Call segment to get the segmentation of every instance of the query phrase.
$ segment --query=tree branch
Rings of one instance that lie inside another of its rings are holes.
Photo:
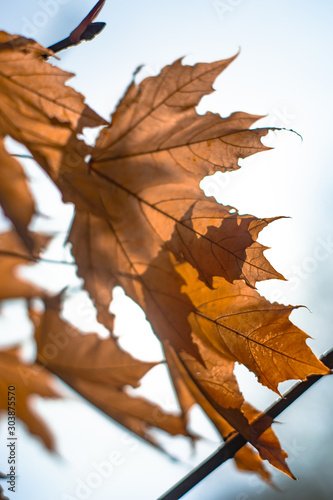
[[[77,45],[83,41],[87,41],[91,40],[103,30],[107,23],[101,22],[92,22],[97,16],[104,5],[106,0],[99,0],[93,8],[77,27],[72,31],[68,37],[48,47],[48,49],[54,51],[52,52],[57,53],[70,47]],[[50,56],[50,54],[43,54],[44,59],[48,59]]]
[[[243,436],[237,433],[229,439],[213,454],[209,457],[174,486],[167,492],[157,500],[177,500],[180,498],[224,462],[233,457],[248,441]],[[302,394],[324,375],[314,375],[309,377],[305,381],[296,383],[263,413],[259,418],[254,421],[252,425],[256,430],[260,429],[260,435],[269,427],[265,418],[268,415],[273,418],[277,417],[281,413],[287,408]],[[319,358],[328,368],[333,369],[333,348],[324,355]]]
[[[29,262],[36,263],[49,263],[53,264],[70,265],[76,265],[75,261],[60,261],[56,260],[32,256],[34,255],[20,254],[20,253],[8,250],[2,250],[1,248],[0,252],[0,256],[3,255],[3,256],[15,258],[25,260]]]

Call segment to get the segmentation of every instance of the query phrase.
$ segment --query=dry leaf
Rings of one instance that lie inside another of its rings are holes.
[[[0,382],[0,409],[8,411],[8,386],[15,386],[15,407],[16,417],[22,420],[27,426],[31,433],[40,437],[49,449],[54,450],[55,446],[54,440],[48,428],[34,410],[31,405],[30,396],[35,394],[43,397],[50,398],[59,397],[52,384],[52,377],[49,372],[39,365],[23,363],[20,359],[17,348],[6,351],[0,351],[0,369],[1,373]]]
[[[187,281],[182,290],[187,293],[196,308],[196,312],[191,315],[189,319],[195,336],[212,345],[218,354],[243,364],[256,375],[262,384],[277,392],[277,387],[280,382],[291,379],[304,379],[313,374],[328,374],[329,370],[312,352],[306,343],[308,335],[290,322],[289,315],[295,308],[291,306],[286,306],[276,303],[271,303],[261,296],[257,291],[250,288],[242,281],[237,281],[232,284],[221,278],[215,278],[213,284],[214,289],[210,289],[197,279],[197,272],[187,263],[177,266],[180,275]]]
[[[231,207],[222,207],[205,197],[198,186],[202,177],[217,170],[232,170],[238,168],[237,159],[266,149],[259,140],[268,129],[247,130],[260,117],[236,112],[226,119],[211,113],[201,116],[194,110],[203,95],[212,92],[212,84],[217,76],[234,58],[220,62],[183,66],[179,60],[164,69],[158,77],[145,79],[138,88],[133,82],[113,116],[111,126],[102,131],[92,155],[89,173],[82,168],[63,173],[67,186],[73,186],[72,192],[66,190],[67,200],[75,202],[78,210],[69,240],[73,243],[73,253],[78,260],[79,273],[84,279],[98,309],[102,307],[97,290],[108,290],[103,275],[109,278],[109,289],[116,283],[121,285],[129,296],[142,306],[159,339],[170,339],[173,345],[200,358],[192,340],[187,318],[192,309],[190,302],[180,291],[181,283],[170,262],[169,250],[200,268],[202,279],[210,282],[217,269],[230,280],[243,277],[253,285],[255,280],[281,277],[268,263],[262,253],[264,248],[255,242],[258,231],[268,223],[252,218],[242,218],[232,213]],[[202,269],[199,263],[207,253],[207,247],[214,256]],[[237,243],[228,233],[236,229]],[[94,256],[107,254],[106,258],[96,260]],[[82,244],[87,258],[81,258]],[[228,237],[223,239],[224,229]]]
[[[119,347],[113,338],[102,339],[95,333],[82,333],[72,325],[60,318],[61,295],[51,298],[45,299],[46,308],[44,315],[33,310],[29,312],[35,326],[39,362],[53,370],[56,370],[58,375],[71,385],[75,378],[85,379],[98,384],[104,384],[119,389],[127,385],[135,387],[139,386],[139,381],[152,367],[156,366],[157,362],[144,362],[136,359]]]
[[[252,472],[257,474],[265,481],[269,484],[273,486],[274,483],[272,482],[270,473],[265,467],[263,462],[258,453],[255,452],[253,448],[249,445],[244,445],[234,456],[235,463],[238,469],[245,472]]]
[[[60,318],[60,296],[50,300],[46,300],[46,308],[44,316],[31,310],[31,317],[36,327],[36,337],[38,348],[38,361],[58,376],[85,398],[112,418],[149,441],[156,444],[149,432],[150,427],[157,427],[173,435],[182,434],[189,436],[182,418],[165,412],[158,406],[149,402],[143,398],[130,396],[126,390],[126,385],[137,387],[141,378],[158,363],[140,361],[121,349],[113,338],[101,339],[95,333],[83,334],[71,325]]]
[[[219,205],[214,200],[204,200],[193,205],[180,224],[176,227],[175,232],[170,242],[166,246],[176,257],[180,261],[187,261],[198,271],[200,279],[210,287],[214,276],[221,276],[231,283],[235,280],[243,279],[249,286],[254,287],[256,282],[269,279],[284,279],[282,275],[276,272],[264,256],[263,253],[267,248],[256,241],[260,231],[275,219],[259,219],[255,217],[231,212],[232,208]]]
[[[84,102],[83,96],[65,84],[74,75],[58,68],[45,61],[42,56],[51,52],[32,40],[15,35],[10,35],[4,32],[0,32],[0,134],[4,136],[8,135],[17,141],[25,145],[39,164],[43,167],[54,181],[59,182],[59,169],[74,168],[83,161],[83,157],[90,151],[76,136],[85,127],[95,127],[107,123],[88,107]]]
[[[66,192],[67,199],[76,203],[77,212],[69,239],[79,272],[99,311],[104,307],[101,298],[111,299],[112,286],[121,285],[129,296],[142,307],[156,334],[163,343],[173,349],[189,373],[177,376],[178,395],[185,419],[187,409],[196,399],[215,423],[221,416],[255,445],[263,456],[290,475],[284,455],[274,434],[260,438],[253,431],[244,411],[244,401],[233,374],[234,361],[243,363],[258,376],[259,381],[276,391],[279,382],[292,378],[304,378],[313,373],[328,373],[327,368],[317,360],[305,343],[307,335],[288,321],[292,308],[269,303],[253,289],[257,281],[274,278],[284,279],[269,263],[264,256],[265,247],[256,241],[259,233],[272,219],[261,219],[248,215],[239,215],[232,207],[220,205],[204,196],[198,187],[203,175],[239,168],[238,159],[266,149],[260,141],[269,129],[248,130],[259,117],[236,112],[226,118],[210,113],[200,116],[195,109],[202,96],[211,92],[215,77],[231,63],[232,59],[215,63],[184,66],[178,61],[162,70],[160,75],[145,80],[138,86],[132,83],[113,116],[111,126],[103,129],[94,149],[88,172],[81,168],[64,173],[66,184],[77,188]],[[190,385],[191,395],[183,388]]]

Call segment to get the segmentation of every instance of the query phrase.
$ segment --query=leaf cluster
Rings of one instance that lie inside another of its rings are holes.
[[[18,348],[0,352],[1,394],[6,394],[5,386],[14,382],[20,393],[17,416],[52,449],[54,444],[50,431],[30,408],[29,399],[32,393],[51,398],[60,396],[52,384],[54,373],[111,418],[156,446],[160,446],[150,429],[158,428],[172,435],[181,434],[195,440],[188,428],[188,414],[193,405],[199,404],[225,441],[237,430],[250,443],[234,456],[239,469],[257,472],[265,480],[270,482],[270,474],[263,465],[265,460],[292,477],[279,442],[270,426],[263,434],[255,423],[262,413],[245,401],[234,374],[235,363],[243,364],[257,376],[259,382],[278,394],[278,384],[289,379],[306,379],[309,375],[329,373],[327,367],[317,359],[305,342],[308,336],[289,320],[293,307],[269,302],[255,288],[257,281],[285,278],[270,265],[264,254],[266,248],[257,241],[259,233],[274,220],[239,214],[233,207],[223,205],[204,195],[198,184],[204,176],[239,169],[239,159],[268,149],[260,141],[268,132],[268,128],[251,128],[260,117],[238,111],[225,118],[213,113],[199,114],[195,110],[202,97],[212,92],[215,79],[235,58],[189,66],[179,60],[164,68],[158,76],[145,79],[140,85],[132,82],[108,123],[85,104],[83,96],[65,83],[72,75],[52,65],[44,56],[53,53],[31,40],[0,32],[0,203],[6,217],[12,222],[13,230],[0,235],[1,272],[0,299],[25,298],[28,302],[37,350],[35,363],[23,363]],[[32,219],[38,215],[29,184],[21,164],[6,150],[4,139],[8,136],[24,145],[40,167],[60,190],[64,201],[75,205],[75,214],[68,238],[78,271],[97,311],[97,319],[110,331],[110,338],[102,339],[95,333],[84,334],[62,318],[61,311],[64,294],[51,297],[41,288],[20,278],[16,271],[19,265],[36,262],[52,236],[29,232]],[[157,405],[129,394],[127,386],[137,387],[142,377],[157,364],[137,360],[120,347],[113,333],[114,317],[109,311],[114,286],[120,286],[143,310],[163,348],[166,361],[179,402],[179,415],[165,412]],[[84,128],[103,126],[94,148],[80,138]],[[30,300],[41,297],[45,305],[42,312],[33,307]],[[0,407],[6,409],[6,401],[1,398]]]

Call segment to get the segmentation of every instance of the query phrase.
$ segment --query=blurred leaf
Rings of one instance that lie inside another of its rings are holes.
[[[0,136],[9,136],[26,146],[36,160],[47,172],[53,180],[57,183],[60,168],[72,169],[82,162],[89,149],[76,135],[85,127],[96,127],[107,123],[84,103],[84,97],[66,84],[67,80],[74,75],[52,65],[44,60],[42,56],[46,53],[52,56],[52,53],[34,41],[17,35],[11,35],[0,31]]]
[[[0,351],[0,409],[8,411],[8,393],[10,385],[16,388],[10,392],[15,392],[15,406],[10,406],[10,408],[15,408],[15,416],[20,419],[25,423],[32,434],[39,436],[50,450],[55,450],[55,445],[54,440],[47,426],[34,410],[30,398],[33,394],[48,398],[57,398],[60,396],[53,387],[53,377],[42,367],[36,364],[26,364],[20,360],[18,349],[12,349],[5,351]]]
[[[151,443],[157,444],[149,431],[151,427],[156,427],[173,435],[180,434],[190,436],[181,417],[164,412],[160,407],[140,397],[133,397],[126,390],[127,384],[135,387],[139,386],[139,381],[152,367],[156,366],[157,362],[144,362],[136,359],[119,347],[113,338],[100,339],[96,333],[84,334],[65,321],[60,318],[60,297],[46,300],[46,308],[44,316],[31,309],[30,315],[35,325],[38,350],[38,361],[58,376],[85,398],[115,420]]]

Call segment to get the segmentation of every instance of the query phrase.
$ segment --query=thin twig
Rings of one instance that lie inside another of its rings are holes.
[[[178,500],[203,479],[223,463],[234,456],[248,441],[240,434],[238,433],[231,438],[213,454],[162,496],[157,500]],[[265,421],[265,417],[268,415],[273,418],[277,417],[281,413],[287,408],[302,394],[324,375],[314,375],[309,377],[305,381],[297,383],[293,386],[280,398],[274,403],[252,424],[259,428],[261,434],[270,426]],[[319,358],[328,368],[333,369],[333,348],[324,355]]]

